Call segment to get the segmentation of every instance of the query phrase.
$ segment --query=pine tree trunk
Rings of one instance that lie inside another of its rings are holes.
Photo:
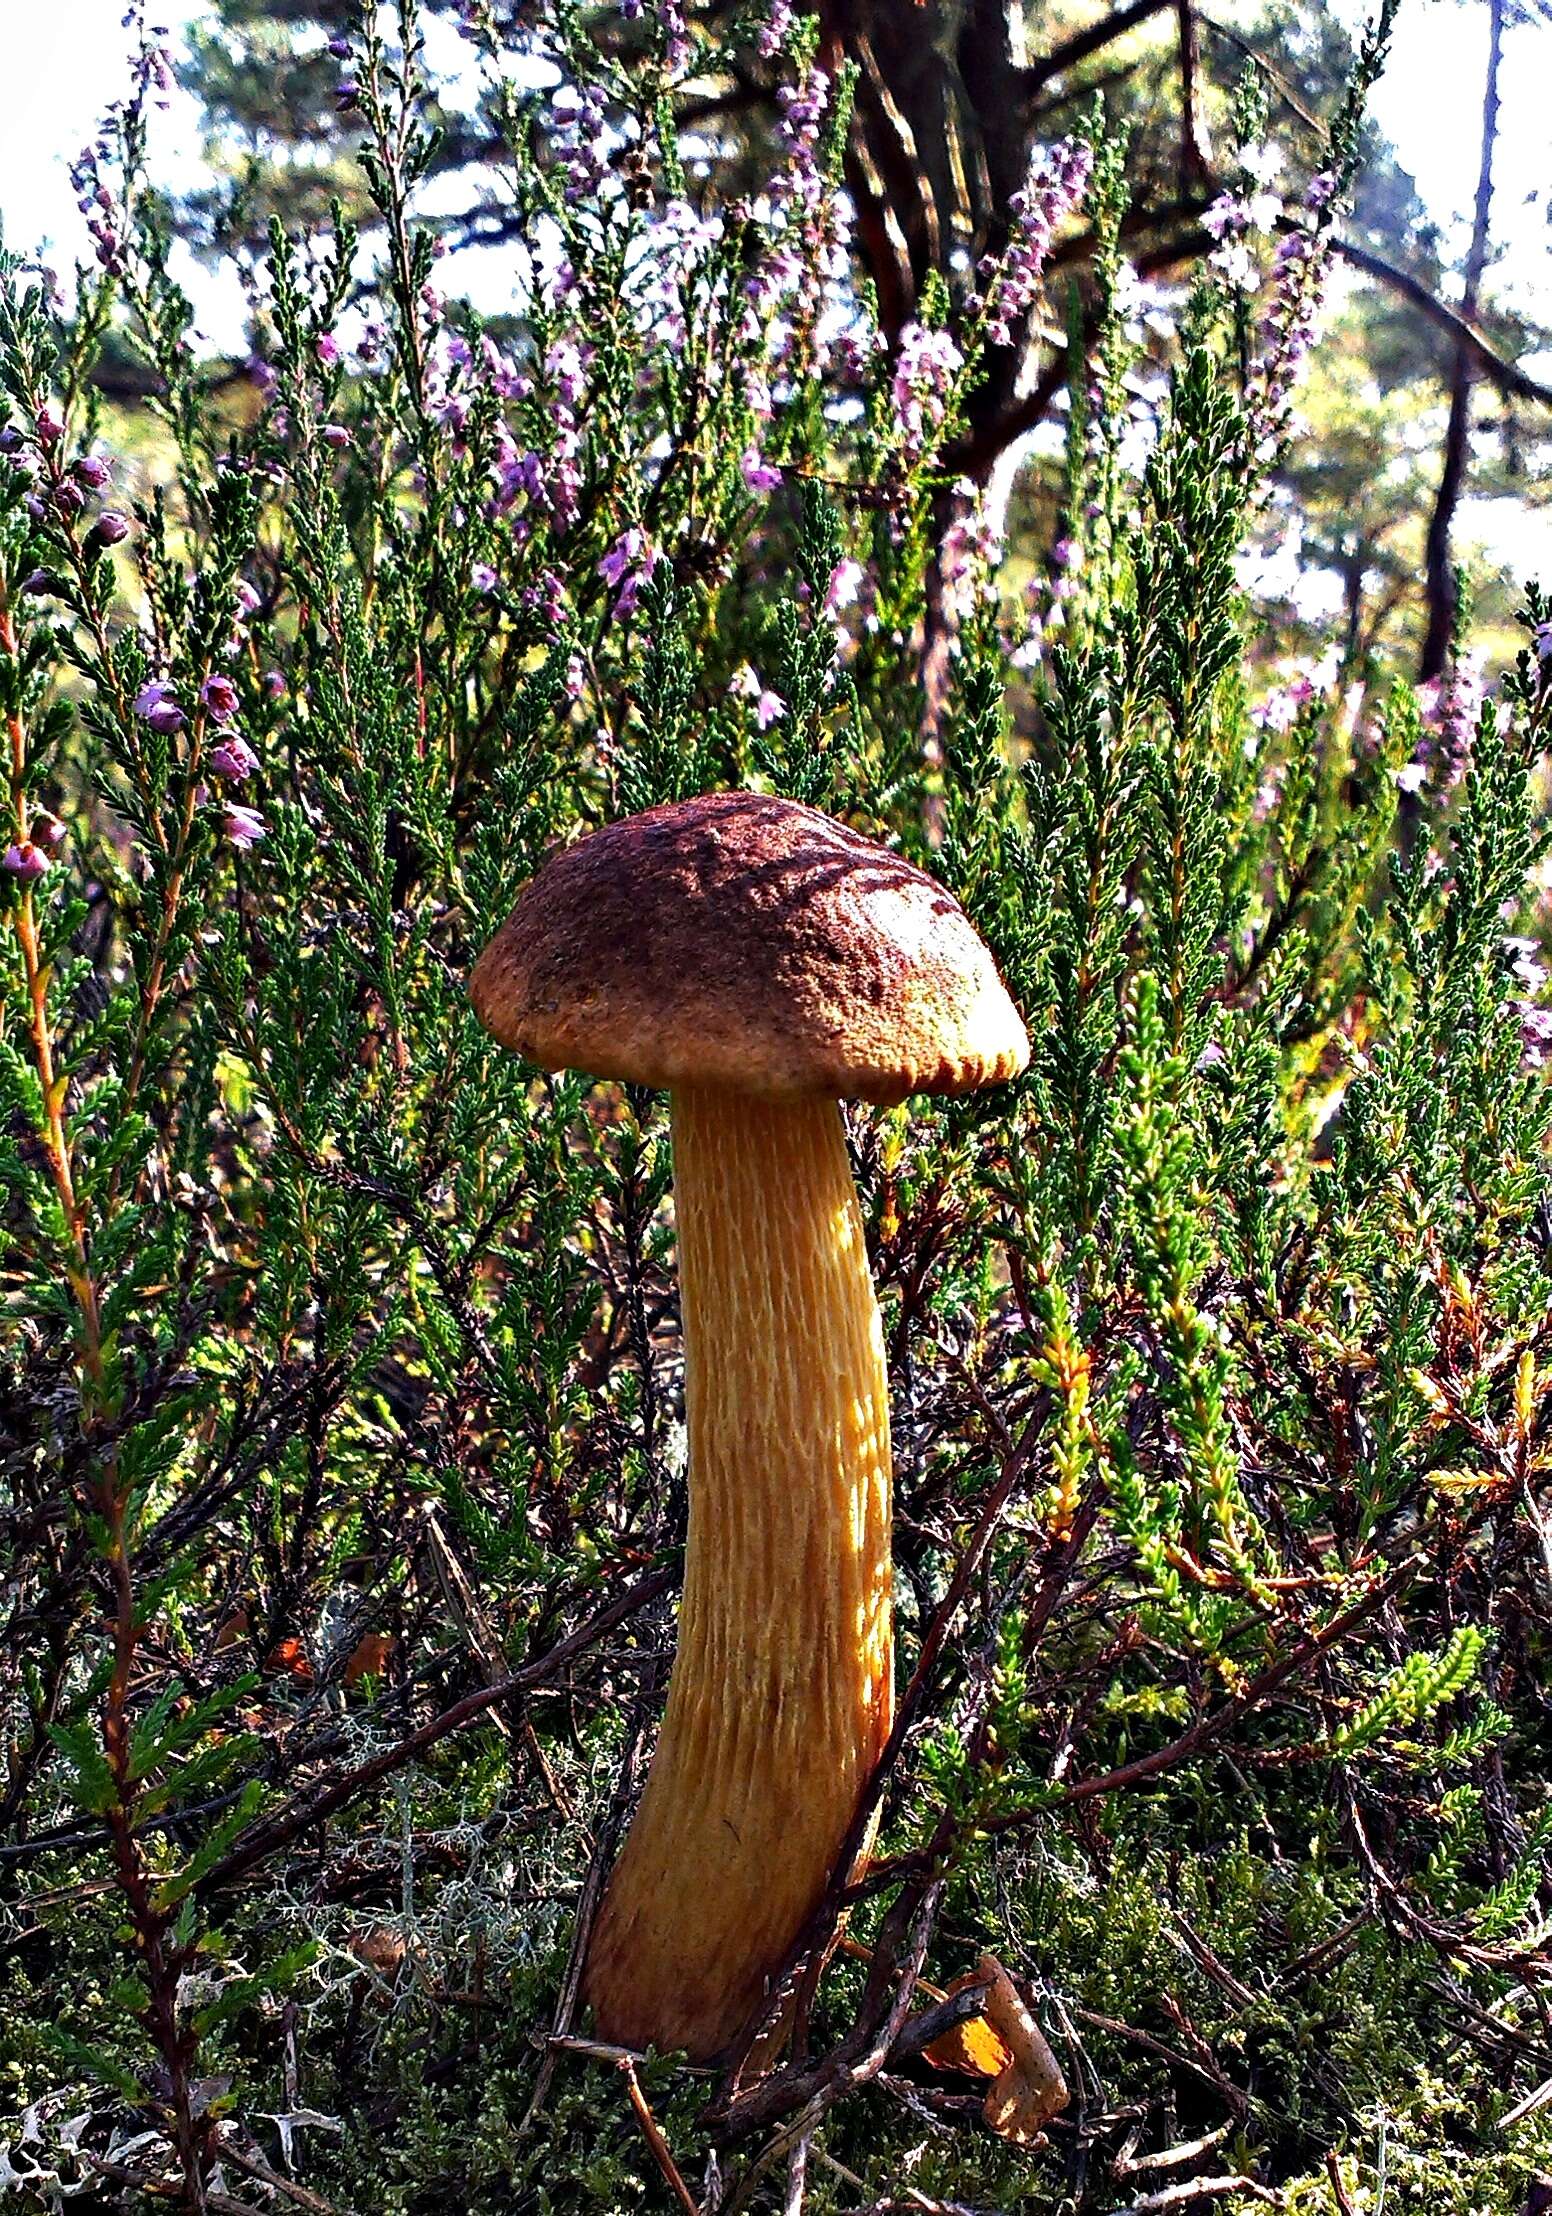
[[[1451,546],[1454,517],[1465,485],[1469,456],[1474,363],[1469,350],[1457,344],[1451,370],[1450,401],[1440,479],[1426,538],[1427,624],[1418,673],[1424,682],[1438,677],[1446,667],[1455,621],[1457,592]],[[1490,38],[1482,117],[1481,149],[1472,234],[1465,267],[1461,313],[1474,323],[1488,258],[1496,144],[1498,134],[1504,0],[1489,0]]]

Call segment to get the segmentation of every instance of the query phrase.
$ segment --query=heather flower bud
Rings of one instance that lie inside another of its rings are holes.
[[[238,694],[230,678],[220,673],[213,673],[205,679],[200,689],[200,699],[212,718],[219,722],[227,721],[236,713],[238,706]]]
[[[352,434],[346,426],[335,423],[327,423],[322,426],[320,435],[325,443],[336,450],[348,449],[352,443]]]
[[[124,516],[116,511],[104,511],[98,518],[89,537],[88,545],[96,549],[103,549],[120,544],[128,536],[129,526]]]
[[[101,490],[108,484],[112,473],[111,464],[106,458],[98,455],[88,454],[80,457],[73,465],[73,474],[78,483],[89,490]]]
[[[185,719],[169,683],[154,679],[142,687],[135,700],[136,711],[153,730],[164,736],[170,736],[182,729]]]
[[[34,816],[31,826],[30,837],[33,844],[48,853],[56,852],[62,845],[66,836],[66,826],[60,818],[48,811],[40,811]]]
[[[0,858],[0,867],[23,883],[30,883],[43,875],[49,867],[48,857],[28,838],[11,844]]]
[[[253,809],[232,805],[222,811],[222,832],[229,843],[239,851],[247,851],[266,837],[267,829],[261,816]]]
[[[46,450],[55,447],[63,435],[64,427],[63,418],[52,403],[45,403],[39,410],[36,420],[36,431],[39,442]]]
[[[243,782],[259,767],[257,757],[242,737],[234,735],[224,740],[212,750],[209,763],[216,774],[232,782]]]

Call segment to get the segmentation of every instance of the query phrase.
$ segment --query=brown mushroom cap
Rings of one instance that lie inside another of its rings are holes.
[[[955,1094],[1007,1080],[1026,1065],[1029,1039],[988,952],[959,905],[940,884],[879,844],[803,804],[745,792],[722,792],[662,806],[589,834],[545,863],[474,967],[469,988],[479,1018],[501,1042],[537,1064],[655,1087],[714,1086],[781,1098],[818,1094],[892,1104],[915,1092]]]

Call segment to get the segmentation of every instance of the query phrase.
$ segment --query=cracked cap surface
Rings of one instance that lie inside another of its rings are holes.
[[[946,888],[881,845],[814,809],[785,799],[728,791],[668,804],[594,831],[547,860],[474,966],[469,987],[478,1017],[503,1044],[539,1065],[654,1087],[715,1086],[784,1099],[815,1094],[892,1104],[916,1092],[957,1094],[1011,1079],[1028,1061],[1028,1037],[985,945]]]

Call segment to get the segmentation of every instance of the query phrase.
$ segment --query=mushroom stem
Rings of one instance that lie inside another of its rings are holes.
[[[673,1093],[675,1183],[686,1360],[690,1517],[679,1641],[663,1726],[639,1809],[610,1884],[592,1942],[586,1983],[601,2035],[627,2045],[685,2049],[698,2060],[719,2056],[743,2029],[820,1898],[892,1719],[889,1420],[883,1338],[838,1105],[829,1098],[776,1102],[698,1087]]]

